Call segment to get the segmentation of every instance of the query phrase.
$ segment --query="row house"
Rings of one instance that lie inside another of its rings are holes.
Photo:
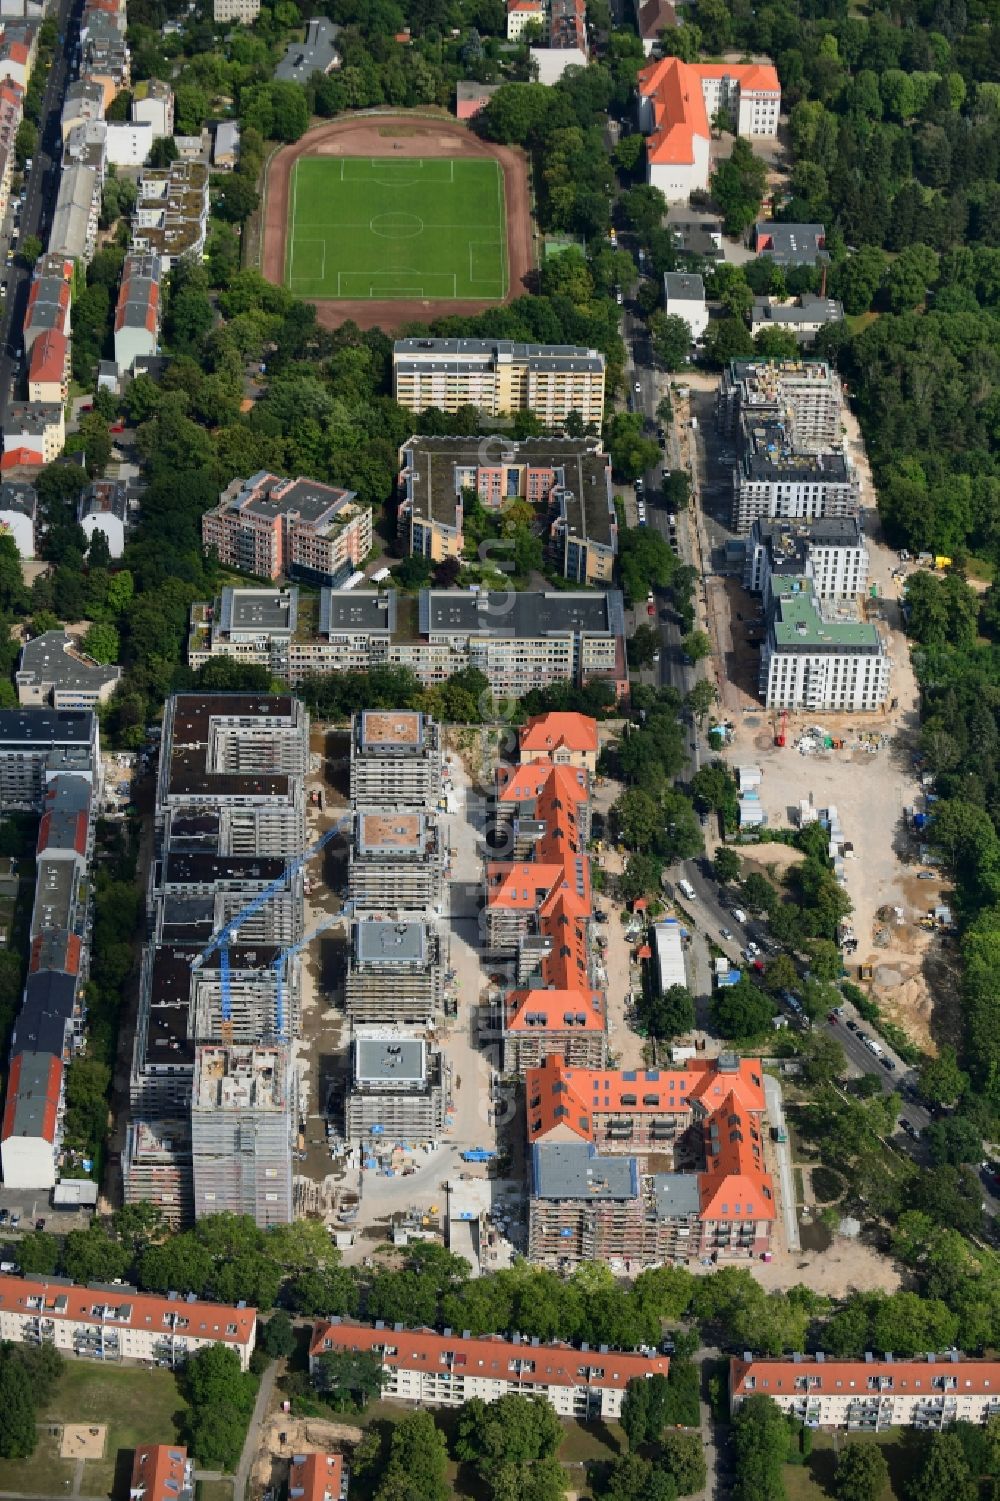
[[[936,1431],[959,1422],[981,1425],[1000,1417],[1000,1361],[974,1358],[953,1350],[910,1358],[867,1352],[862,1360],[838,1359],[821,1352],[774,1359],[754,1357],[749,1351],[729,1362],[730,1409],[734,1415],[748,1396],[767,1395],[781,1410],[807,1426],[846,1429],[853,1432],[880,1432],[900,1426]]]
[[[70,342],[66,335],[54,329],[44,333],[33,343],[28,360],[28,400],[34,404],[48,404],[65,403],[68,395],[70,354]]]
[[[60,455],[65,443],[65,425],[63,403],[39,403],[29,402],[10,405],[4,414],[3,427],[3,456],[0,467],[5,469],[43,466],[52,462]]]
[[[131,253],[125,258],[114,323],[114,359],[120,373],[130,374],[137,359],[155,357],[159,350],[161,315],[161,262],[157,256]]]
[[[310,1371],[327,1354],[364,1354],[379,1357],[386,1382],[382,1394],[392,1400],[436,1406],[458,1406],[474,1397],[489,1403],[511,1394],[544,1398],[559,1416],[568,1418],[618,1420],[629,1381],[669,1375],[669,1358],[648,1351],[620,1351],[604,1345],[574,1347],[568,1344],[523,1337],[479,1336],[391,1326],[380,1322],[370,1325],[335,1319],[315,1325],[310,1344]]]
[[[23,116],[24,88],[9,78],[0,83],[0,216],[5,216],[9,207],[11,183],[16,164],[16,135]]]

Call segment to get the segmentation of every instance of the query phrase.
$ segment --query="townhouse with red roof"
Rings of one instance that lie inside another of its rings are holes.
[[[867,1352],[863,1359],[837,1359],[820,1352],[813,1355],[798,1354],[781,1358],[756,1358],[749,1353],[730,1359],[730,1407],[734,1415],[745,1400],[754,1395],[768,1396],[780,1409],[810,1427],[846,1428],[851,1431],[880,1432],[895,1426],[939,1430],[958,1421],[980,1425],[1000,1416],[1000,1360],[970,1358],[954,1349],[910,1358]]]
[[[345,1501],[348,1490],[349,1471],[340,1453],[307,1452],[294,1455],[289,1468],[288,1491],[289,1501]]]
[[[440,1334],[428,1329],[408,1329],[379,1322],[372,1326],[335,1318],[314,1326],[309,1355],[311,1374],[324,1354],[351,1352],[379,1355],[386,1380],[382,1395],[395,1400],[436,1405],[458,1406],[475,1396],[488,1403],[510,1394],[544,1397],[561,1417],[617,1419],[629,1380],[669,1374],[669,1358],[649,1352],[628,1352],[584,1345],[578,1348],[561,1342],[542,1343],[538,1338],[461,1335],[448,1330]]]
[[[182,1446],[159,1444],[148,1444],[137,1447],[134,1454],[130,1491],[130,1501],[192,1501],[194,1490],[193,1462],[188,1457],[186,1448]]]
[[[526,1075],[527,1131],[531,1167],[529,1259],[564,1269],[592,1259],[625,1271],[675,1258],[745,1259],[766,1252],[776,1214],[773,1182],[765,1167],[763,1120],[765,1101],[760,1061],[723,1053],[719,1058],[691,1060],[686,1067],[661,1070],[612,1070],[569,1067],[555,1055]]]
[[[548,762],[554,765],[565,765],[585,769],[592,777],[595,773],[599,746],[596,720],[578,713],[549,712],[532,717],[519,730],[520,757],[522,761]]]
[[[780,80],[771,64],[686,63],[675,57],[666,57],[647,64],[637,76],[639,126],[646,136],[647,183],[660,189],[669,201],[685,200],[692,192],[708,189],[712,121],[721,109],[731,116],[739,137],[774,137],[777,133],[781,102]]]

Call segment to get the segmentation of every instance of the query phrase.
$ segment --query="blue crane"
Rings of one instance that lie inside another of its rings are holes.
[[[276,1033],[280,1042],[285,1040],[284,984],[283,972],[286,961],[291,960],[324,931],[343,920],[345,913],[341,912],[326,916],[295,943],[284,949],[273,962],[272,967],[275,980],[275,1017]]]
[[[218,951],[220,956],[221,990],[221,1004],[224,1038],[231,1027],[231,992],[229,948],[242,926],[260,911],[275,895],[284,890],[300,869],[325,847],[345,825],[351,823],[351,814],[337,822],[303,853],[289,863],[284,873],[269,885],[214,934],[204,949],[192,962],[192,970],[196,971]]]

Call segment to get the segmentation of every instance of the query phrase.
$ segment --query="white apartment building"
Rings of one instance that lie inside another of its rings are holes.
[[[889,695],[891,664],[886,646],[874,622],[833,618],[823,614],[814,596],[789,581],[780,581],[790,591],[779,593],[772,581],[774,593],[771,614],[761,652],[759,688],[767,709],[804,710],[808,712],[873,712],[883,707]]]
[[[511,42],[520,42],[529,25],[534,25],[542,36],[546,35],[548,22],[547,12],[543,0],[508,0],[507,13],[507,40]]]
[[[165,1297],[141,1294],[126,1284],[114,1287],[81,1287],[64,1278],[29,1279],[0,1274],[0,1340],[16,1343],[50,1344],[67,1355],[77,1355],[96,1360],[180,1366],[195,1352],[219,1343],[237,1352],[242,1370],[248,1370],[256,1336],[257,1309],[202,1302],[172,1294]]]
[[[820,1354],[778,1359],[758,1359],[747,1353],[730,1361],[730,1403],[733,1414],[750,1395],[766,1395],[783,1411],[811,1427],[845,1428],[852,1431],[880,1432],[893,1426],[937,1430],[959,1421],[980,1425],[1000,1415],[1000,1361],[970,1358],[954,1350],[910,1358],[866,1354],[863,1360],[841,1360]]]
[[[439,1334],[426,1329],[410,1330],[378,1323],[372,1326],[335,1319],[315,1326],[310,1346],[310,1370],[325,1353],[362,1352],[380,1356],[387,1381],[382,1394],[389,1399],[432,1405],[457,1406],[475,1396],[489,1403],[509,1394],[544,1397],[561,1417],[618,1419],[629,1380],[669,1374],[669,1358],[654,1354],[611,1350],[606,1346],[576,1348],[563,1343],[542,1343],[536,1338]]]
[[[686,63],[672,56],[649,62],[637,75],[639,128],[646,136],[647,183],[660,189],[670,202],[684,200],[693,192],[708,189],[712,123],[720,108],[730,113],[738,135],[774,137],[777,133],[781,101],[780,83],[775,69],[769,64],[739,64]]]
[[[143,165],[148,161],[152,148],[154,133],[152,123],[148,121],[134,122],[112,122],[107,124],[107,161],[115,166],[132,167]]]
[[[747,541],[744,585],[749,591],[762,594],[765,610],[769,609],[774,592],[772,580],[796,578],[820,600],[854,600],[866,592],[869,557],[858,517],[844,517],[801,523],[757,519],[753,524]]]
[[[147,123],[151,126],[154,137],[163,137],[173,134],[175,100],[172,89],[161,80],[151,79],[138,82],[134,88],[131,110],[132,120],[137,123]]]
[[[674,272],[666,272],[664,278],[665,311],[667,315],[682,318],[688,325],[692,342],[701,339],[707,329],[709,320],[703,279],[700,275]]]
[[[555,345],[534,345],[504,340],[460,338],[439,339],[411,338],[395,341],[393,353],[393,383],[396,402],[416,413],[433,406],[450,413],[470,404],[489,417],[529,409],[548,427],[563,427],[570,412],[577,412],[585,424],[600,424],[603,418],[605,383],[605,357],[594,349]]]
[[[216,24],[235,22],[248,26],[253,24],[260,12],[260,0],[213,0],[213,19]]]

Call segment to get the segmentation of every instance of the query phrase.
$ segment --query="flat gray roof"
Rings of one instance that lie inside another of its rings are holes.
[[[768,220],[756,222],[754,230],[754,244],[758,254],[770,256],[776,263],[789,265],[812,264],[830,260],[826,247],[825,225],[819,224],[793,224]]]
[[[76,745],[89,746],[93,737],[94,715],[88,711],[59,711],[45,708],[0,710],[0,743],[10,747],[21,744],[40,745]]]
[[[23,645],[17,674],[19,678],[31,673],[39,684],[52,683],[56,688],[98,691],[104,684],[117,681],[121,675],[121,667],[100,665],[75,653],[71,637],[61,629],[44,633]]]
[[[423,1085],[426,1075],[426,1044],[420,1039],[389,1033],[380,1035],[356,1036],[353,1046],[353,1070],[356,1083],[371,1086],[385,1084],[393,1088],[407,1087],[411,1088]]]
[[[679,1218],[698,1214],[700,1210],[700,1197],[698,1175],[693,1173],[667,1173],[655,1175],[653,1179],[654,1198],[658,1215],[664,1218]]]
[[[601,1157],[596,1148],[583,1142],[537,1143],[532,1147],[532,1177],[535,1196],[547,1199],[623,1200],[636,1197],[638,1193],[638,1171],[635,1159],[630,1157]]]
[[[470,592],[425,590],[420,595],[420,634],[492,637],[538,637],[555,634],[589,633],[603,635],[624,633],[624,613],[620,591],[575,593],[530,591],[514,593],[503,591]]]
[[[324,17],[311,19],[307,24],[306,36],[303,42],[294,41],[289,44],[285,54],[276,67],[274,76],[276,80],[305,83],[316,70],[326,74],[338,59],[339,53],[335,40],[341,28]]]
[[[668,300],[678,300],[704,302],[705,298],[704,280],[700,275],[674,272],[666,272],[664,276],[665,293]]]
[[[357,964],[377,965],[426,964],[428,955],[428,932],[426,924],[418,922],[367,921],[354,924],[354,951]]]
[[[219,625],[224,632],[257,629],[273,634],[280,632],[292,633],[296,627],[297,615],[298,590],[293,588],[285,590],[272,589],[260,590],[226,587],[221,594]]]
[[[248,514],[268,519],[295,512],[305,523],[317,525],[353,497],[353,492],[301,477],[290,483],[274,475],[262,473],[254,476],[230,505]],[[260,494],[252,492],[260,484]]]
[[[344,633],[393,633],[396,626],[397,596],[395,590],[361,589],[347,590],[324,587],[320,594],[319,621],[318,633],[321,637]]]

